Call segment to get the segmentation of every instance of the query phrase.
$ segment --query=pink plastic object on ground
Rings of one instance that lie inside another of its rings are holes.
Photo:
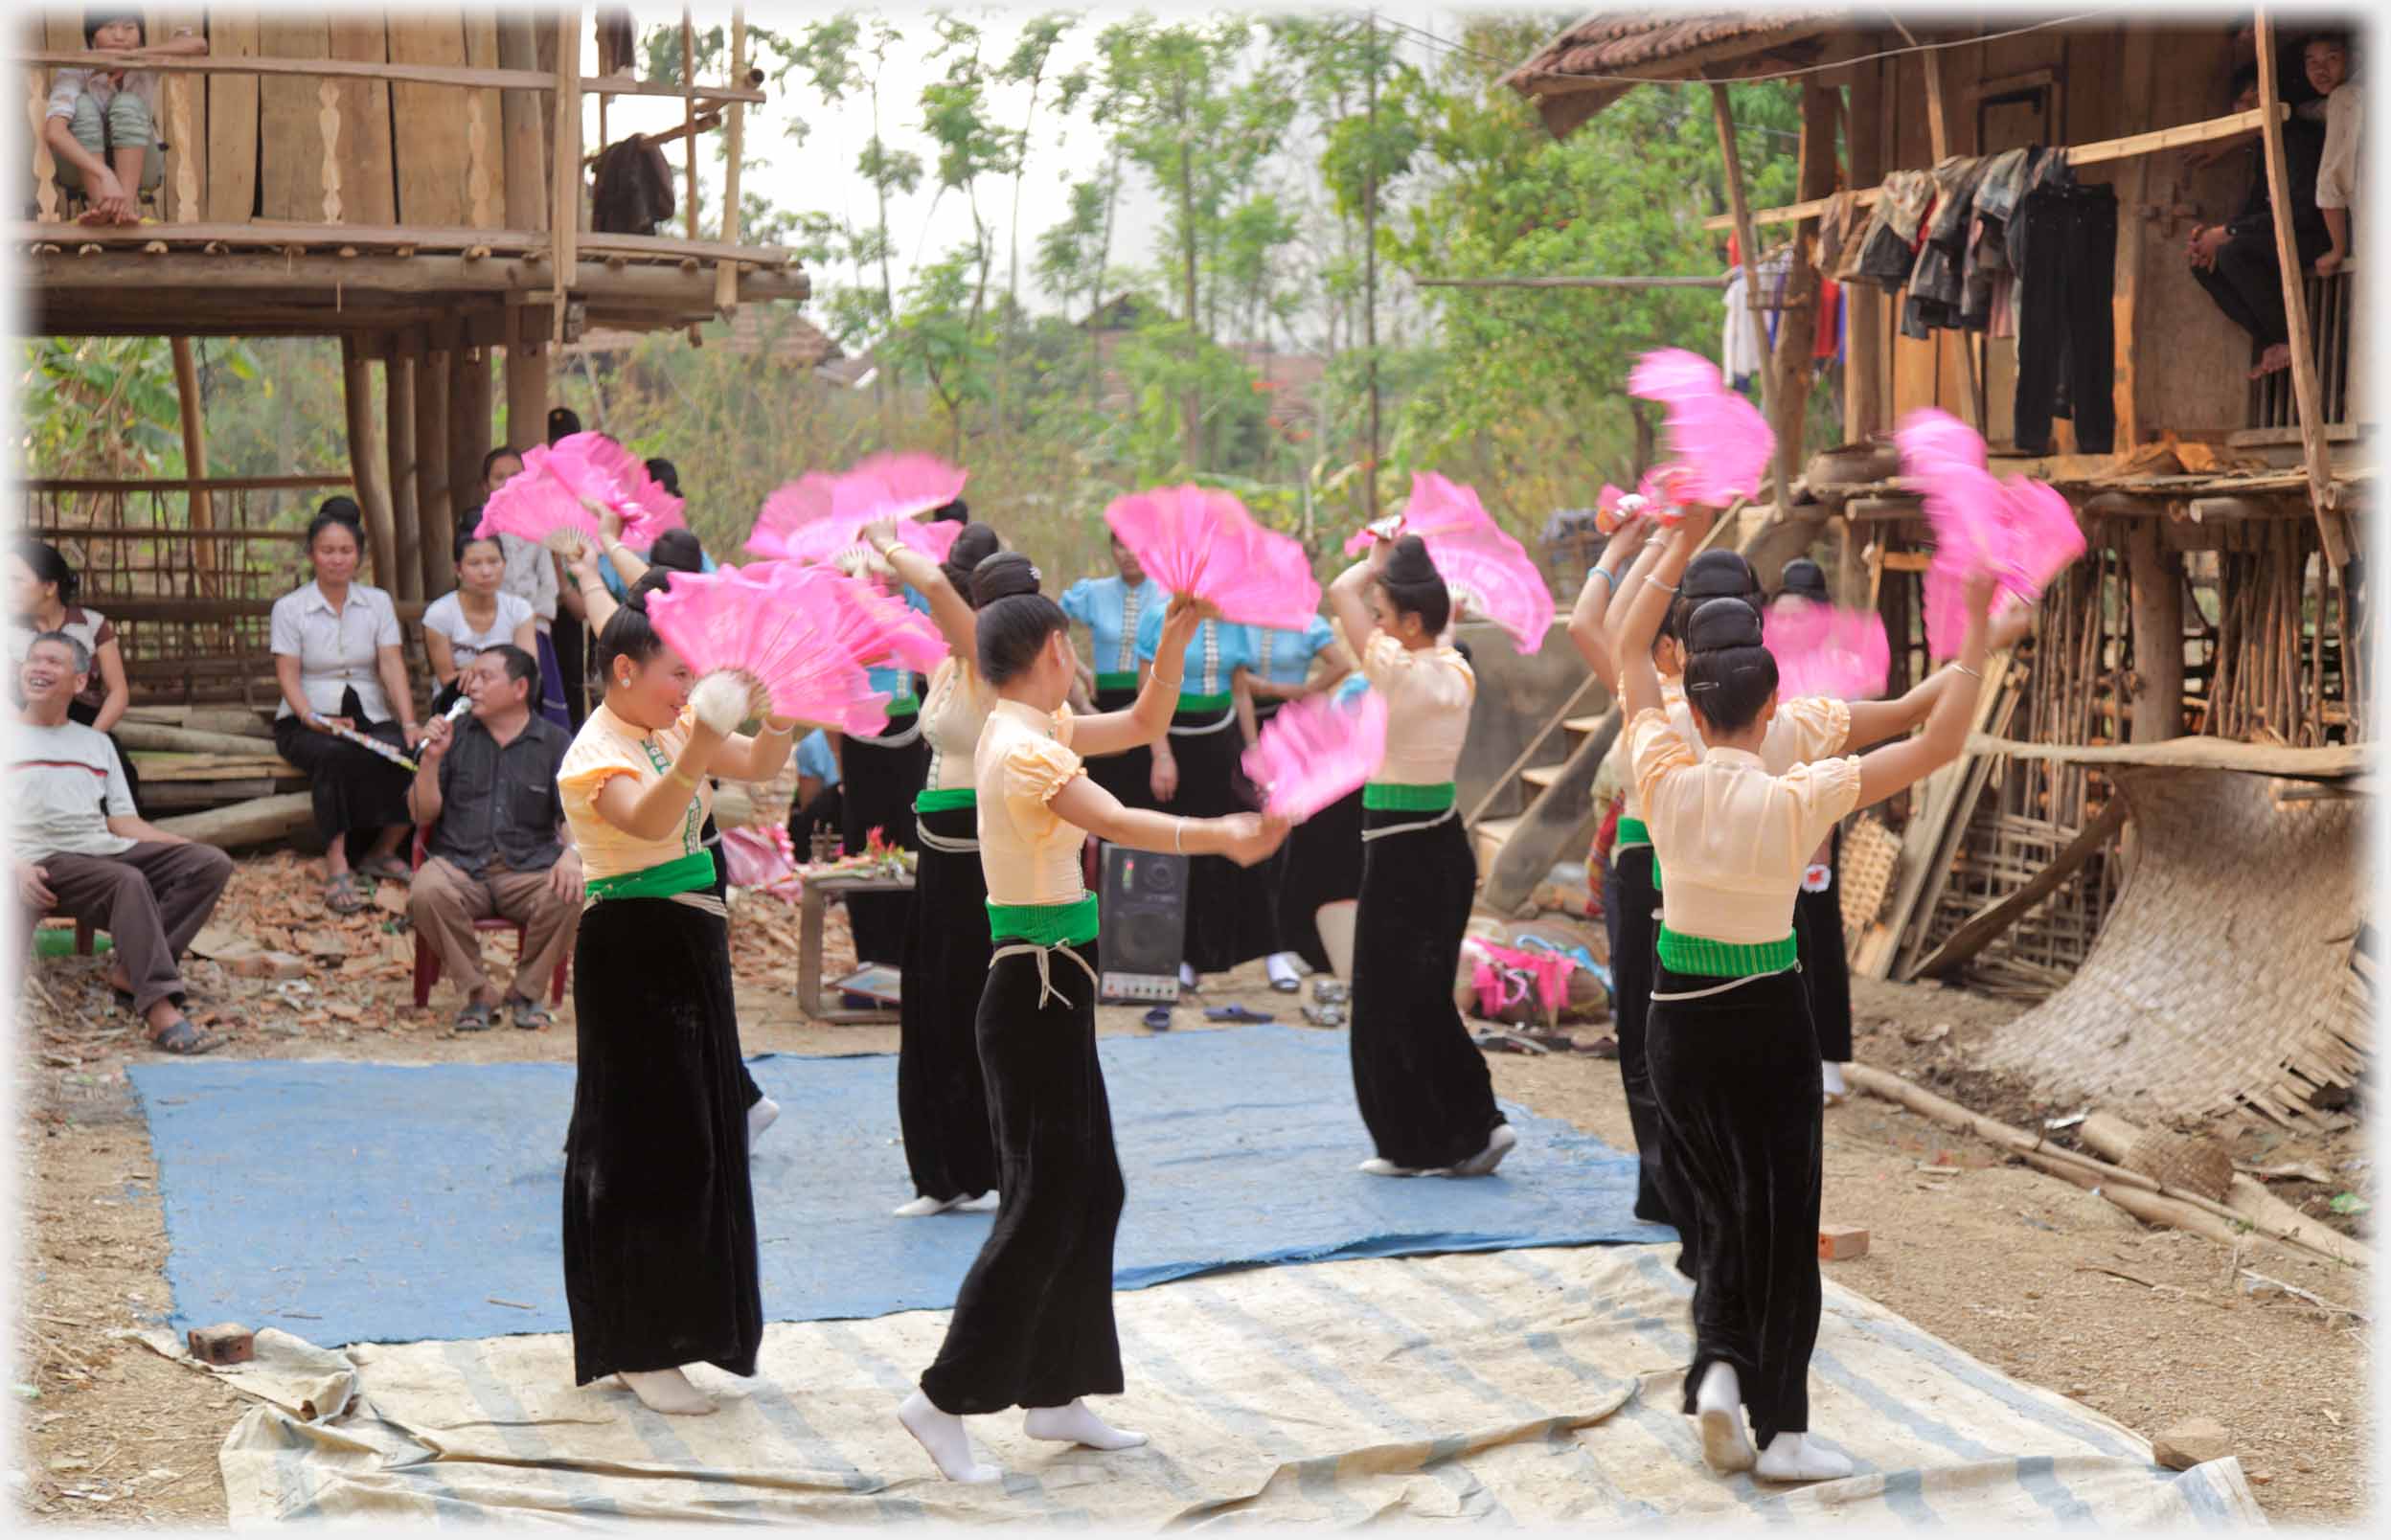
[[[726,829],[721,832],[720,849],[728,882],[734,886],[767,893],[791,902],[801,896],[801,884],[796,872],[793,847],[785,825]]]
[[[1890,645],[1882,619],[1877,612],[1822,605],[1797,597],[1778,600],[1764,615],[1764,644],[1778,662],[1780,699],[1815,695],[1853,701],[1881,696],[1889,676]]]
[[[853,472],[838,478],[816,472],[782,486],[766,498],[745,545],[762,556],[823,563],[859,541],[863,526],[878,517],[894,518],[899,541],[937,561],[944,561],[964,527],[951,521],[927,522],[887,510],[905,506],[927,492],[900,493],[880,478]],[[957,470],[952,483],[959,490],[964,473]],[[953,499],[951,495],[927,506],[932,510]]]
[[[646,600],[649,615],[659,636],[700,676],[727,669],[742,675],[767,698],[772,714],[831,725],[842,731],[875,736],[885,730],[887,696],[870,690],[864,671],[865,646],[882,645],[876,629],[857,625],[858,608],[839,592],[850,581],[824,570],[770,561],[744,569],[726,565],[710,574],[679,574]]]
[[[1385,701],[1374,691],[1364,691],[1349,705],[1328,695],[1288,702],[1262,728],[1258,740],[1244,752],[1241,762],[1247,777],[1265,791],[1264,811],[1300,822],[1361,786],[1383,759],[1386,724]]]
[[[1549,1014],[1557,1011],[1566,1003],[1568,976],[1576,964],[1569,957],[1537,949],[1514,948],[1478,939],[1473,940],[1476,956],[1472,977],[1481,1017],[1498,1020],[1503,1010],[1523,1003],[1530,987],[1536,992],[1539,1005]]]
[[[1492,622],[1507,632],[1520,655],[1532,655],[1540,648],[1557,610],[1547,581],[1518,542],[1490,521],[1482,528],[1423,537],[1427,551],[1450,592],[1478,617]]]
[[[1114,500],[1104,512],[1106,525],[1136,556],[1145,573],[1172,594],[1186,594],[1214,602],[1225,622],[1300,630],[1317,614],[1321,592],[1303,549],[1293,538],[1261,527],[1233,494],[1192,485],[1131,493]]]
[[[1775,452],[1775,436],[1761,412],[1721,379],[1717,367],[1701,356],[1680,349],[1663,349],[1643,353],[1629,374],[1628,394],[1664,405],[1672,477],[1657,477],[1673,503],[1696,503],[1722,509],[1737,498],[1753,498]]]
[[[1348,555],[1361,555],[1379,538],[1462,532],[1494,526],[1473,488],[1432,472],[1414,472],[1411,490],[1402,511],[1391,519],[1381,518],[1361,529],[1345,543],[1344,550]]]
[[[1970,573],[1981,565],[1993,571],[2000,590],[2030,606],[2038,602],[2045,584],[2084,554],[2087,543],[2064,497],[2047,485],[2020,477],[1997,479],[1988,470],[1983,440],[1947,413],[1924,407],[1905,418],[1896,436],[1903,478],[1918,487],[1936,545],[1924,580],[1925,621],[1930,653],[1939,658],[1957,653],[1965,629],[1964,585]]]

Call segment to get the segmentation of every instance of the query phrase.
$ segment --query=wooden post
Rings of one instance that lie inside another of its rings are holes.
[[[1773,425],[1778,419],[1774,373],[1764,363],[1768,357],[1766,330],[1762,312],[1748,302],[1758,299],[1759,248],[1755,238],[1750,208],[1741,165],[1727,85],[1714,81],[1710,87],[1724,163],[1725,179],[1746,282],[1747,307],[1758,356],[1764,360],[1761,377],[1764,415]],[[1781,438],[1778,447],[1776,503],[1780,511],[1790,506],[1790,478],[1785,469],[1788,452]]]
[[[535,91],[509,90],[502,94],[500,114],[503,152],[506,226],[514,231],[542,232],[548,228],[548,180],[544,150],[548,103]],[[507,69],[536,70],[538,66],[535,29],[540,24],[537,16],[500,7],[496,24],[500,65]]]
[[[505,386],[507,406],[505,442],[519,448],[543,442],[550,396],[552,361],[551,349],[536,312],[529,307],[510,306],[506,313],[507,362]]]
[[[2306,271],[2300,260],[2292,225],[2291,194],[2279,108],[2277,41],[2272,10],[2260,9],[2255,19],[2263,140],[2280,276],[2283,287],[2295,397],[2298,408],[2311,501],[2325,551],[2335,568],[2345,565],[2350,555],[2330,516],[2330,464],[2325,433],[2321,389],[2315,365],[2305,295]]]
[[[372,409],[372,365],[354,333],[343,333],[341,340],[348,446],[357,500],[365,514],[374,583],[387,590],[393,589],[396,567],[394,529],[381,431]]]
[[[481,464],[491,445],[490,362],[487,351],[477,349],[468,335],[459,335],[453,355],[450,393],[449,464],[451,488],[478,487]]]
[[[1931,162],[1938,165],[1952,152],[1950,123],[1947,110],[1943,61],[1949,50],[1932,49],[1919,56],[1924,76]]]
[[[2140,282],[2148,222],[2139,212],[2147,202],[2152,157],[2138,156],[2124,163],[2114,182],[2121,211],[2112,304],[2115,354],[2114,411],[2117,427],[2116,449],[2129,452],[2141,442],[2143,433],[2137,400],[2138,325],[2142,294]],[[2148,122],[2153,95],[2158,31],[2151,27],[2129,27],[2123,31],[2123,60],[2116,90],[2129,123]]]
[[[1867,442],[1871,435],[1885,428],[1883,353],[1885,295],[1873,284],[1856,283],[1846,289],[1845,438],[1848,442]],[[1851,185],[1858,189],[1879,185],[1884,171],[1880,132],[1884,62],[1879,60],[1856,65],[1847,117]],[[1855,230],[1848,238],[1857,240],[1859,232]]]
[[[2136,517],[2125,521],[2126,548],[2130,582],[2133,658],[2131,742],[2152,742],[2181,736],[2184,673],[2183,581],[2180,554],[2165,545],[2157,517]]]
[[[683,191],[686,238],[695,242],[698,238],[695,109],[694,88],[695,78],[694,33],[690,8],[685,3],[681,9],[680,31],[680,86],[684,108],[683,134],[685,185]]]
[[[1787,498],[1802,464],[1814,348],[1820,328],[1827,324],[1822,308],[1823,289],[1810,257],[1819,222],[1814,216],[1796,223],[1784,295],[1788,308],[1779,313],[1774,354],[1768,365],[1775,374],[1775,404],[1770,421],[1776,437],[1776,466]],[[1833,191],[1835,170],[1833,147],[1835,93],[1810,79],[1803,86],[1798,193],[1800,200],[1823,199]]]
[[[466,504],[479,499],[463,497],[451,480],[450,418],[449,397],[453,362],[453,323],[426,329],[424,354],[416,371],[417,498],[423,537],[421,554],[425,594],[436,597],[454,587],[453,541],[457,514]]]
[[[740,181],[743,151],[743,103],[734,102],[728,107],[724,141],[726,163],[721,235],[723,244],[738,245],[740,232]],[[746,29],[743,7],[735,7],[732,15],[731,84],[741,85],[747,78]],[[725,258],[717,266],[715,306],[719,313],[733,311],[738,304],[737,263]]]
[[[417,490],[416,360],[404,352],[394,338],[384,365],[384,388],[388,459],[387,480],[394,525],[394,594],[402,600],[424,600],[422,552],[423,539]]]
[[[178,334],[170,340],[175,377],[187,477],[204,479],[208,474],[203,401],[192,339]],[[217,542],[204,539],[194,542],[194,561],[201,594],[216,596],[221,585],[217,571]],[[195,532],[214,529],[211,493],[203,487],[189,492],[188,507],[189,527]]]
[[[567,7],[560,12],[558,28],[556,123],[553,145],[554,202],[551,212],[554,257],[553,339],[561,343],[570,287],[578,279],[578,237],[581,216],[582,112],[580,69],[582,14],[579,7]]]

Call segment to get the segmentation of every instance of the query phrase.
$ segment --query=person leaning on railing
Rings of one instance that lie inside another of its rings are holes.
[[[158,142],[158,79],[156,72],[120,67],[59,68],[49,100],[42,138],[55,157],[58,186],[87,201],[80,222],[96,224],[139,224],[139,197],[162,183],[164,147]],[[95,51],[165,57],[207,54],[208,43],[190,27],[179,28],[169,43],[145,48],[145,25],[138,11],[99,8],[85,12],[85,45]]]

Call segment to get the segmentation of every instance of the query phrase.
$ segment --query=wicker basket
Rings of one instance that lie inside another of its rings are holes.
[[[2170,1187],[2222,1203],[2229,1197],[2234,1171],[2231,1157],[2225,1148],[2209,1140],[2155,1131],[2144,1134],[2129,1150],[2121,1164],[2128,1168],[2154,1178]]]
[[[1857,939],[1873,925],[1893,888],[1898,871],[1901,841],[1881,821],[1863,815],[1847,824],[1842,842],[1840,870],[1835,873],[1846,938]]]

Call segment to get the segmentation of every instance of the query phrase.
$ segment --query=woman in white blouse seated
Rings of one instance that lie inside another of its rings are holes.
[[[412,776],[400,766],[334,734],[339,726],[402,752],[421,740],[395,608],[386,592],[354,580],[362,547],[361,517],[353,499],[330,498],[307,530],[306,548],[315,578],[276,601],[270,619],[271,645],[283,703],[273,729],[278,753],[309,776],[316,827],[326,842],[327,907],[339,914],[354,913],[366,903],[355,872],[407,881],[412,873],[398,849],[410,826],[405,797]],[[353,870],[352,843],[363,846]]]
[[[435,714],[444,712],[460,692],[462,672],[483,650],[508,644],[536,657],[536,616],[531,601],[502,589],[508,556],[497,536],[475,536],[469,528],[460,528],[454,541],[454,559],[460,586],[428,605],[422,617],[427,654],[440,690],[431,707]]]

